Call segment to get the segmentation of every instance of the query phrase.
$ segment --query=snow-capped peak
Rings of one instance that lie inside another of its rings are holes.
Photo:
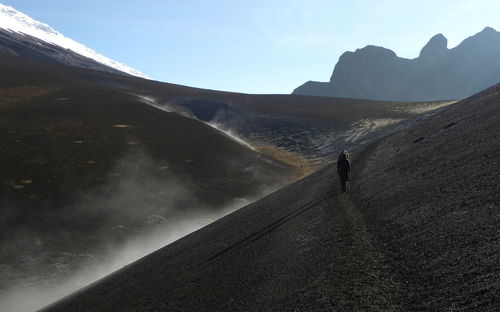
[[[10,31],[32,36],[40,39],[44,41],[73,51],[81,55],[92,59],[102,64],[134,76],[149,78],[148,76],[134,69],[106,57],[83,45],[65,36],[46,24],[35,20],[23,13],[18,11],[11,7],[0,3],[0,28]]]

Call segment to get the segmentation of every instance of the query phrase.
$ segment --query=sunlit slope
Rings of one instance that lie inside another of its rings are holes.
[[[454,105],[404,131],[392,135],[353,157],[354,172],[352,193],[340,196],[332,167],[328,167],[224,218],[134,263],[113,275],[45,310],[50,311],[215,311],[362,310],[493,310],[500,305],[497,295],[499,287],[498,216],[499,153],[498,149],[500,85]]]
[[[65,36],[45,23],[35,20],[23,13],[16,10],[12,7],[0,4],[0,49],[8,53],[28,58],[44,60],[86,68],[92,68],[109,72],[114,72],[122,74],[126,73],[131,75],[148,78],[147,76],[134,69],[106,57],[83,45]]]

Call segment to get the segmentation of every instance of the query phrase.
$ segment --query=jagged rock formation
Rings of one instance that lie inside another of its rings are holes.
[[[500,32],[488,27],[479,33],[466,39],[456,47],[451,49],[447,49],[447,39],[441,34],[436,35],[423,47],[418,58],[412,59],[399,58],[393,51],[381,47],[367,46],[354,52],[346,52],[339,58],[329,82],[321,82],[309,81],[294,90],[293,94],[373,99],[380,100],[417,101],[452,99],[458,99],[467,97],[484,89],[500,81]]]

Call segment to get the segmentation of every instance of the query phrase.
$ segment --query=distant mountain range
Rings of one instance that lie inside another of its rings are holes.
[[[323,82],[309,81],[294,90],[292,94],[371,99],[378,100],[413,101],[421,101],[465,98],[490,86],[500,82],[500,32],[487,26],[484,30],[466,39],[453,49],[447,49],[447,40],[442,34],[434,35],[421,51],[419,57],[412,59],[407,59],[399,57],[391,50],[381,47],[370,45],[352,52],[346,52],[339,58],[329,82]]]
[[[39,21],[35,20],[23,13],[18,11],[11,7],[0,3],[0,51],[6,52],[10,54],[27,58],[59,63],[67,65],[97,70],[114,73],[126,74],[139,77],[148,78],[145,74],[102,55],[91,49],[63,35],[48,25]]]

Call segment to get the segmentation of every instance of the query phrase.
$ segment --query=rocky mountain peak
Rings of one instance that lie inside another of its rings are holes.
[[[418,58],[410,59],[399,57],[392,51],[380,47],[370,46],[351,52],[346,52],[339,58],[329,82],[322,82],[310,81],[300,86],[294,90],[294,94],[370,99],[375,100],[410,101],[421,101],[465,98],[495,84],[500,81],[500,33],[491,27],[486,27],[480,32],[465,39],[458,45],[448,50],[447,40],[443,34],[438,34],[431,38],[422,49]]]
[[[444,35],[440,33],[432,37],[429,41],[422,49],[419,57],[424,58],[434,57],[442,55],[448,50],[447,47],[447,39]]]
[[[498,32],[493,28],[488,26],[484,28],[480,33],[494,33]]]

